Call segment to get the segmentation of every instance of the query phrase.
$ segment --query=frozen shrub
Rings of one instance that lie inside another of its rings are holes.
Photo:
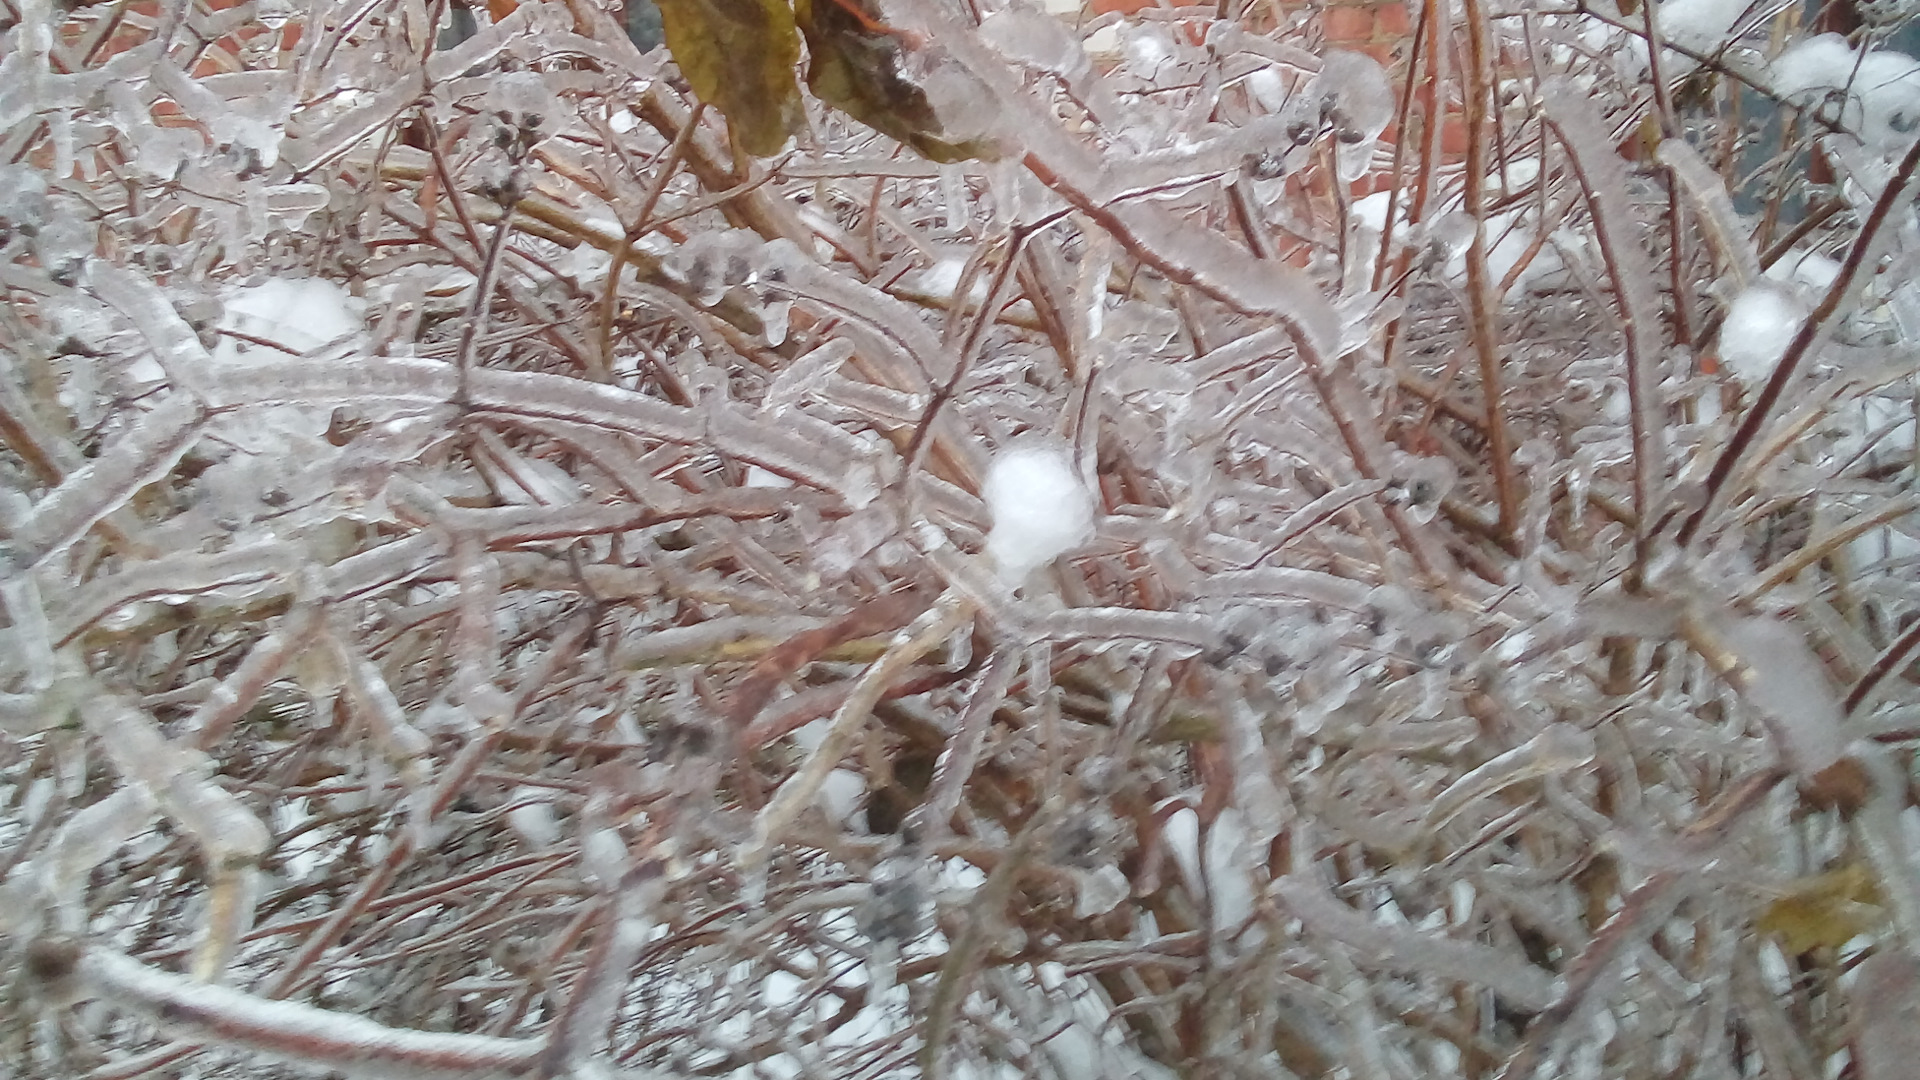
[[[649,18],[589,0],[438,4],[15,4],[0,33],[0,866],[0,1070],[5,1076],[732,1077],[1714,1077],[1903,1076],[1920,942],[1912,748],[1920,736],[1916,357],[1920,357],[1915,64],[1886,40],[1900,3],[1836,6],[1816,22],[1726,0],[1627,5],[1426,4],[1380,9],[1355,41],[1348,6],[1151,6],[1127,16],[1005,0],[777,0],[659,7],[669,49],[635,47]]]

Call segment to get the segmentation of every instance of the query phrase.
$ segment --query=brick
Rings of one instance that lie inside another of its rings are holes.
[[[1324,37],[1330,43],[1346,45],[1367,42],[1373,38],[1375,19],[1374,12],[1370,7],[1357,5],[1328,7],[1322,14],[1321,24]]]
[[[1412,32],[1412,26],[1408,9],[1404,4],[1396,2],[1387,2],[1375,9],[1375,33],[1376,37],[1393,39],[1397,41],[1409,38]]]

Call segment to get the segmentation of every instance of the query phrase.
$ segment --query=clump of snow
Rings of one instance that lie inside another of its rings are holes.
[[[1766,275],[1773,280],[1796,283],[1821,292],[1829,289],[1840,272],[1841,266],[1835,259],[1801,248],[1794,248],[1766,269]]]
[[[958,291],[967,260],[962,256],[946,256],[920,272],[912,280],[912,288],[931,297],[946,301],[953,301]],[[979,304],[985,302],[988,284],[985,275],[976,275],[969,288],[967,299],[969,303]]]
[[[1668,0],[1657,7],[1660,36],[1666,41],[1697,53],[1708,54],[1715,52],[1727,41],[1729,33],[1750,5],[1749,0]]]
[[[1047,444],[1028,444],[1003,450],[991,463],[981,493],[993,518],[986,549],[1004,581],[1016,585],[1034,570],[1089,539],[1093,532],[1094,503],[1090,492],[1078,476],[1070,453],[1063,447]]]
[[[1855,53],[1842,36],[1835,33],[1826,33],[1798,42],[1775,59],[1770,66],[1773,89],[1784,97],[1792,98],[1816,89],[1844,88],[1851,80],[1855,62]]]
[[[237,288],[226,294],[224,315],[219,328],[276,344],[289,353],[306,354],[365,331],[364,304],[335,282],[314,278],[272,278],[255,285]],[[229,361],[263,350],[259,344],[225,335],[215,350],[216,360]],[[267,359],[285,359],[284,354]]]
[[[1720,333],[1720,358],[1724,367],[1737,378],[1749,384],[1761,382],[1769,377],[1808,314],[1802,302],[1789,290],[1774,282],[1761,281],[1740,292],[1730,304]]]
[[[1794,45],[1769,65],[1774,91],[1801,106],[1817,106],[1830,92],[1843,91],[1846,99],[1839,118],[1842,125],[1856,131],[1869,147],[1884,148],[1902,143],[1920,127],[1920,61],[1897,51],[1879,50],[1857,54],[1839,34],[1822,34]]]

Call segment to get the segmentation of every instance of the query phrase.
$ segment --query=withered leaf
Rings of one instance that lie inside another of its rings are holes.
[[[953,140],[946,138],[942,124],[925,92],[902,74],[903,45],[900,37],[883,26],[868,0],[795,0],[795,18],[809,46],[808,86],[823,102],[940,163],[995,156],[993,144],[984,140]]]
[[[800,124],[803,116],[795,69],[799,53],[799,40],[793,15],[785,0],[659,0],[666,45],[697,96],[725,115],[737,147],[758,157],[776,153]]]
[[[1791,882],[1786,893],[1769,904],[1755,923],[1759,931],[1775,939],[1787,955],[1797,955],[1819,947],[1838,948],[1852,938],[1877,926],[1883,918],[1879,889],[1869,869],[1862,863],[1851,863],[1838,869]]]

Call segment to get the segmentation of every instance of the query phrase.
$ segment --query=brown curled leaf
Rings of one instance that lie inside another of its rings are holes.
[[[697,96],[726,116],[735,144],[746,153],[761,156],[774,155],[800,126],[803,114],[795,72],[800,47],[793,12],[784,0],[660,0],[666,46]]]
[[[806,38],[809,52],[808,86],[820,100],[939,163],[994,157],[995,146],[984,140],[957,141],[946,138],[942,124],[924,91],[903,75],[901,61],[907,43],[900,32],[889,29],[859,0],[798,0],[793,13]]]

